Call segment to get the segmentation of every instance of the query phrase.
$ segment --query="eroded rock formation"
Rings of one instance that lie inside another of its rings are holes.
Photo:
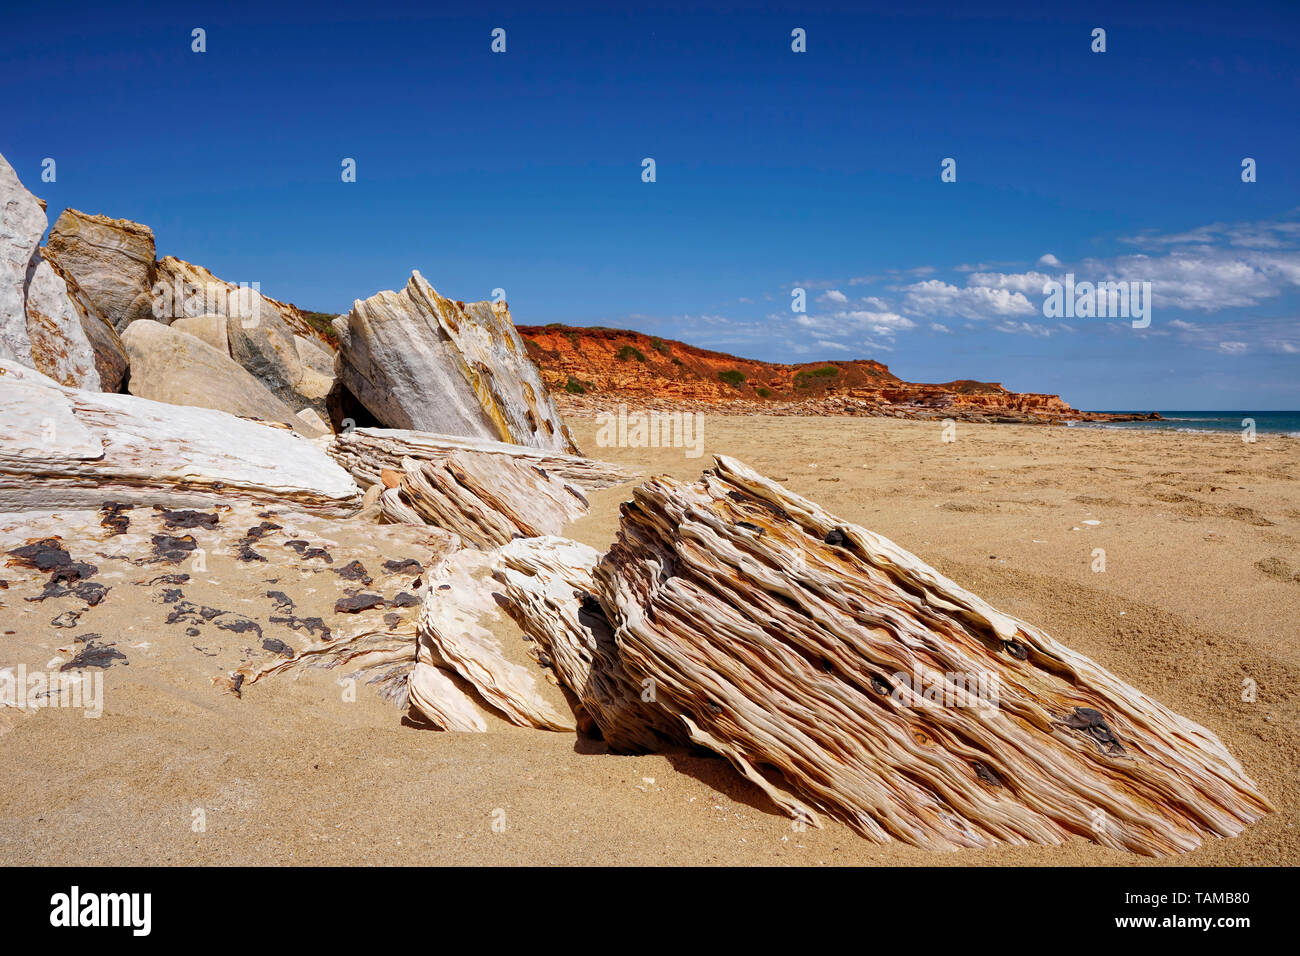
[[[151,291],[156,279],[155,242],[152,232],[148,227],[131,221],[100,215],[89,215],[74,209],[65,209],[51,229],[45,253],[64,274],[72,276],[98,312],[120,333],[132,322],[154,318]]]
[[[40,371],[64,385],[95,390],[117,390],[123,379],[127,361],[121,340],[89,294],[71,278],[51,251],[38,249],[47,224],[45,204],[25,189],[4,157],[0,155],[0,356]]]
[[[8,425],[0,449],[0,511],[51,510],[66,507],[99,507],[105,500],[177,505],[203,504],[231,496],[247,499],[296,502],[308,509],[333,514],[354,512],[360,503],[360,490],[348,474],[313,444],[287,430],[258,424],[215,410],[165,404],[130,395],[101,393],[68,388],[16,362],[0,360],[0,414]]]
[[[573,453],[576,449],[503,304],[488,302],[464,303],[441,297],[417,271],[400,292],[385,291],[354,303],[351,311],[333,322],[339,341],[339,374],[343,384],[377,420],[390,427],[500,441],[552,451]]]
[[[456,533],[469,546],[486,550],[515,538],[557,533],[570,521],[586,512],[589,504],[579,489],[534,465],[503,455],[456,451],[438,462],[405,460],[403,472],[379,495],[379,508],[386,519],[395,523],[428,524]]]
[[[815,808],[833,814],[870,839],[945,849],[1031,843],[1060,844],[1073,835],[1141,854],[1162,855],[1195,849],[1206,836],[1234,836],[1272,807],[1213,733],[1166,708],[1028,623],[1006,616],[880,535],[846,523],[731,459],[719,456],[717,466],[692,485],[661,477],[645,482],[625,506],[618,541],[602,559],[595,573],[624,666],[635,679],[653,680],[657,703],[687,723],[693,739],[724,754],[791,812],[813,821]]]
[[[584,489],[594,490],[625,482],[635,477],[633,473],[610,463],[575,455],[552,453],[513,444],[398,429],[357,428],[338,433],[329,445],[329,452],[364,486],[379,483],[383,470],[401,470],[404,458],[420,462],[442,462],[457,452],[502,456],[533,466]]]

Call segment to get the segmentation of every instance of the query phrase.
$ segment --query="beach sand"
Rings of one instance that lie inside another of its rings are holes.
[[[331,671],[310,670],[263,680],[234,697],[211,679],[261,652],[245,634],[207,628],[198,640],[156,624],[163,609],[122,586],[68,630],[46,624],[66,606],[55,599],[28,608],[13,588],[0,594],[0,664],[43,668],[74,635],[93,630],[130,658],[105,670],[104,716],[88,720],[76,709],[46,709],[13,718],[0,739],[0,860],[6,864],[484,864],[1043,865],[1085,864],[1296,865],[1299,861],[1300,763],[1300,440],[1268,435],[1248,445],[1235,433],[1208,435],[1034,426],[957,424],[956,442],[944,443],[940,423],[863,418],[713,418],[705,420],[704,457],[687,459],[683,449],[599,448],[593,420],[573,419],[570,427],[586,453],[645,471],[695,478],[717,452],[732,455],[845,518],[885,535],[1004,611],[1026,619],[1220,737],[1278,809],[1236,839],[1211,839],[1194,853],[1158,862],[1074,840],[1067,845],[942,853],[868,842],[837,822],[800,832],[723,759],[686,752],[629,757],[609,755],[598,742],[491,721],[486,735],[420,730],[364,686],[346,702]],[[264,598],[270,568],[239,573],[214,554],[212,582],[195,580],[185,597],[236,608]],[[357,553],[426,558],[417,540],[367,524],[330,530],[337,567]],[[628,485],[591,494],[592,511],[567,533],[600,549],[612,540]],[[337,574],[301,571],[328,603]],[[272,636],[298,647],[302,635],[286,628]],[[1105,550],[1106,571],[1092,571],[1097,548]],[[1242,700],[1247,679],[1257,684],[1257,700]]]

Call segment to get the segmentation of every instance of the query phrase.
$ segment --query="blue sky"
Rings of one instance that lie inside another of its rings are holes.
[[[910,381],[984,378],[1024,391],[1054,391],[1081,408],[1300,409],[1300,3],[936,4],[712,7],[642,3],[615,13],[606,4],[462,5],[472,12],[441,13],[437,5],[27,5],[6,11],[0,43],[1,151],[54,215],[67,206],[147,223],[160,249],[306,308],[335,312],[420,270],[441,293],[471,301],[504,287],[516,322],[617,325],[767,360],[876,358]],[[1046,319],[1042,282],[1071,272],[1080,280],[1151,281],[1155,297],[1150,328],[1134,330],[1126,319]],[[791,312],[791,288],[807,289],[808,312]],[[506,29],[506,53],[490,52],[492,28]],[[956,159],[957,182],[940,182],[941,160]],[[1257,160],[1257,182],[1241,182],[1242,158]],[[807,53],[791,52],[793,28],[807,30]],[[192,28],[206,29],[207,52],[191,52]],[[357,160],[357,182],[340,181],[343,158]],[[1106,29],[1106,53],[1091,52],[1093,27]],[[657,182],[642,183],[642,158],[655,158]],[[56,159],[57,181],[40,181],[44,158]]]

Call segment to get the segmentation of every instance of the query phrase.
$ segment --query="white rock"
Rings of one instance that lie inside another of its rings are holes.
[[[352,310],[332,323],[339,337],[339,375],[343,384],[381,423],[390,427],[500,441],[553,451],[572,452],[577,450],[506,309],[489,302],[465,303],[441,297],[417,271],[401,292],[385,291],[354,303]]]
[[[257,500],[297,502],[310,509],[327,513],[353,513],[360,504],[360,490],[350,476],[314,444],[287,431],[255,423],[215,410],[165,404],[133,396],[71,389],[12,361],[0,360],[0,418],[7,426],[0,433],[0,511],[48,510],[71,507],[99,507],[106,499],[173,506],[208,503],[233,496]]]

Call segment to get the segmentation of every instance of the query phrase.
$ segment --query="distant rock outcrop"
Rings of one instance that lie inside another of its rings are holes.
[[[416,271],[401,292],[385,291],[355,303],[351,311],[333,322],[339,341],[339,373],[343,386],[384,426],[501,441],[554,451],[572,452],[577,450],[504,306],[489,302],[465,303],[441,297]]]
[[[130,391],[133,395],[168,404],[216,409],[238,416],[282,423],[308,436],[321,435],[321,430],[310,427],[261,382],[230,357],[195,336],[158,322],[139,322],[129,325],[122,336],[131,362]]]
[[[645,407],[687,407],[722,414],[809,415],[852,415],[981,421],[1036,422],[1133,419],[1144,416],[1081,412],[1054,394],[1015,393],[996,383],[960,380],[938,385],[903,382],[882,363],[866,360],[781,364],[748,359],[626,330],[549,325],[541,327],[520,326],[518,330],[562,409],[604,411],[623,401]]]

